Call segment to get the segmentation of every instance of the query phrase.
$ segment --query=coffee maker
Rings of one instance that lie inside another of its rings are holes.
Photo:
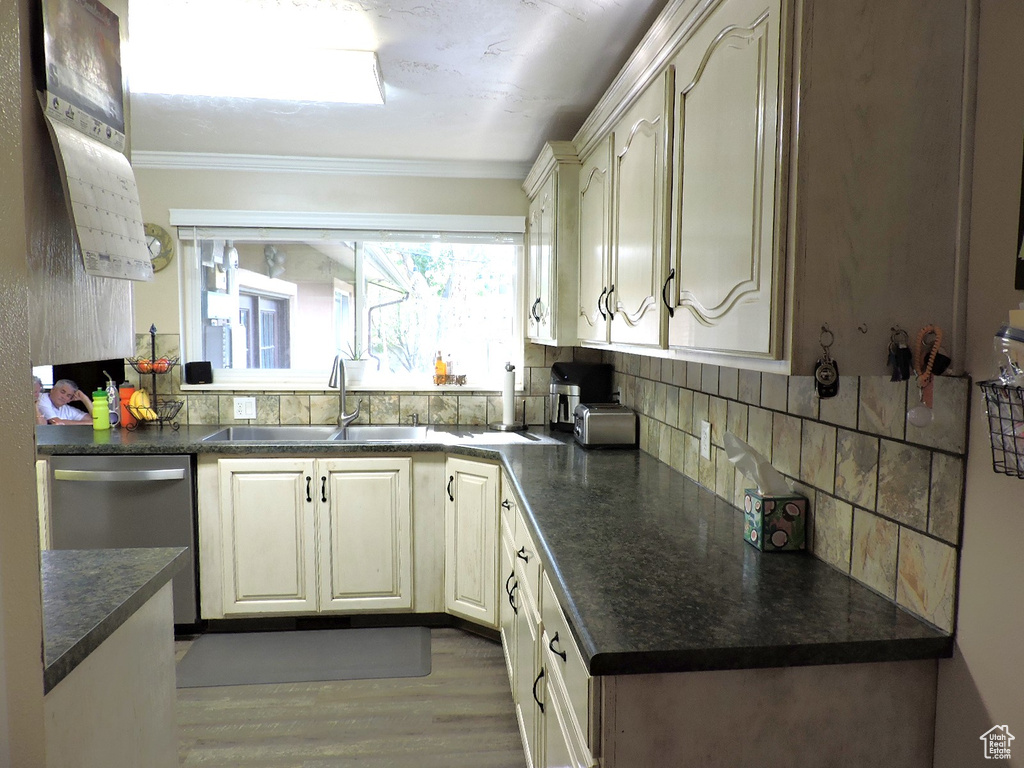
[[[566,362],[553,364],[551,368],[549,418],[550,427],[555,430],[572,432],[574,427],[574,410],[580,403],[608,403],[612,401],[612,385],[614,368],[611,364]]]

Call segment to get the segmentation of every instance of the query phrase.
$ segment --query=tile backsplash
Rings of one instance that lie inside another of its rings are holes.
[[[184,404],[176,419],[182,424],[207,425],[240,423],[233,415],[233,398],[240,395],[255,396],[257,408],[256,424],[331,424],[337,419],[338,397],[325,385],[323,393],[312,391],[270,391],[181,389],[182,370],[178,365],[170,373],[157,377],[158,393],[181,399]],[[346,411],[351,413],[358,401],[362,401],[360,418],[353,423],[393,424],[409,422],[414,413],[422,424],[456,425],[484,425],[502,420],[502,397],[493,390],[474,390],[470,388],[438,390],[431,386],[419,392],[350,389],[346,402]],[[600,362],[601,351],[567,348],[555,348],[526,344],[522,387],[516,398],[516,419],[522,419],[524,401],[527,422],[532,425],[547,424],[550,368],[554,362],[580,360]],[[180,357],[180,340],[178,334],[158,334],[156,338],[156,356]],[[136,355],[147,358],[152,355],[150,334],[136,334]],[[138,385],[139,375],[129,369],[129,380]],[[150,386],[150,376],[144,376],[144,385]]]
[[[922,429],[906,424],[906,410],[917,403],[918,391],[912,382],[892,382],[886,377],[841,377],[839,395],[823,400],[816,397],[813,377],[786,376],[606,351],[603,360],[613,363],[622,402],[639,413],[641,448],[740,508],[749,480],[735,471],[724,450],[723,435],[729,430],[769,459],[810,502],[808,546],[814,555],[944,630],[953,631],[970,385],[968,378],[940,377],[935,381],[933,423]],[[711,460],[700,457],[701,421],[711,421]]]
[[[906,424],[907,406],[916,404],[917,391],[913,383],[894,383],[883,377],[841,377],[838,396],[823,400],[816,396],[812,377],[779,375],[595,349],[544,347],[527,343],[522,390],[517,393],[517,417],[525,399],[528,423],[546,425],[551,364],[567,360],[613,363],[620,400],[639,414],[642,449],[740,508],[749,481],[734,470],[723,449],[725,432],[732,432],[770,460],[809,501],[807,546],[815,556],[946,631],[954,628],[970,386],[967,377],[938,377],[935,382],[933,423],[923,429]],[[177,366],[169,375],[158,377],[158,391],[184,400],[179,422],[199,425],[234,424],[233,397],[239,395],[256,396],[258,424],[330,424],[337,418],[337,396],[330,391],[180,391],[181,371]],[[413,413],[425,424],[483,425],[501,419],[501,397],[493,391],[427,389],[414,392],[350,391],[346,410],[363,401],[359,423],[408,423]],[[180,354],[177,334],[157,334],[157,353],[170,356]],[[711,460],[700,457],[701,421],[712,423]],[[141,356],[150,356],[150,336],[140,333],[136,344]]]

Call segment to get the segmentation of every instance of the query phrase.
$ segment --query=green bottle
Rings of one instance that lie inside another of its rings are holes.
[[[93,427],[95,431],[110,430],[110,419],[107,395],[106,389],[98,389],[93,392]]]

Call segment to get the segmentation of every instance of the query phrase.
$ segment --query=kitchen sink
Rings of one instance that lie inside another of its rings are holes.
[[[427,437],[427,426],[398,425],[352,425],[340,431],[331,438],[337,441],[360,442],[385,442],[415,440],[421,440]]]
[[[334,425],[313,426],[307,425],[263,425],[259,426],[241,425],[224,428],[204,438],[203,441],[214,442],[304,442],[329,441],[340,429]]]
[[[261,442],[272,443],[293,442],[297,443],[338,441],[353,442],[392,442],[424,439],[427,434],[428,426],[396,425],[354,425],[341,429],[334,425],[262,425],[258,426],[240,425],[224,428],[203,438],[203,442]]]

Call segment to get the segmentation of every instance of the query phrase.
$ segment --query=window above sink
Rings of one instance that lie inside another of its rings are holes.
[[[506,361],[522,368],[523,345],[520,291],[524,222],[517,217],[420,217],[326,216],[248,212],[171,211],[181,248],[183,304],[183,351],[186,361],[209,360],[216,384],[248,389],[325,388],[334,354],[344,357],[350,386],[378,389],[431,389],[438,350],[470,389],[499,389]],[[433,223],[438,229],[411,228]]]

